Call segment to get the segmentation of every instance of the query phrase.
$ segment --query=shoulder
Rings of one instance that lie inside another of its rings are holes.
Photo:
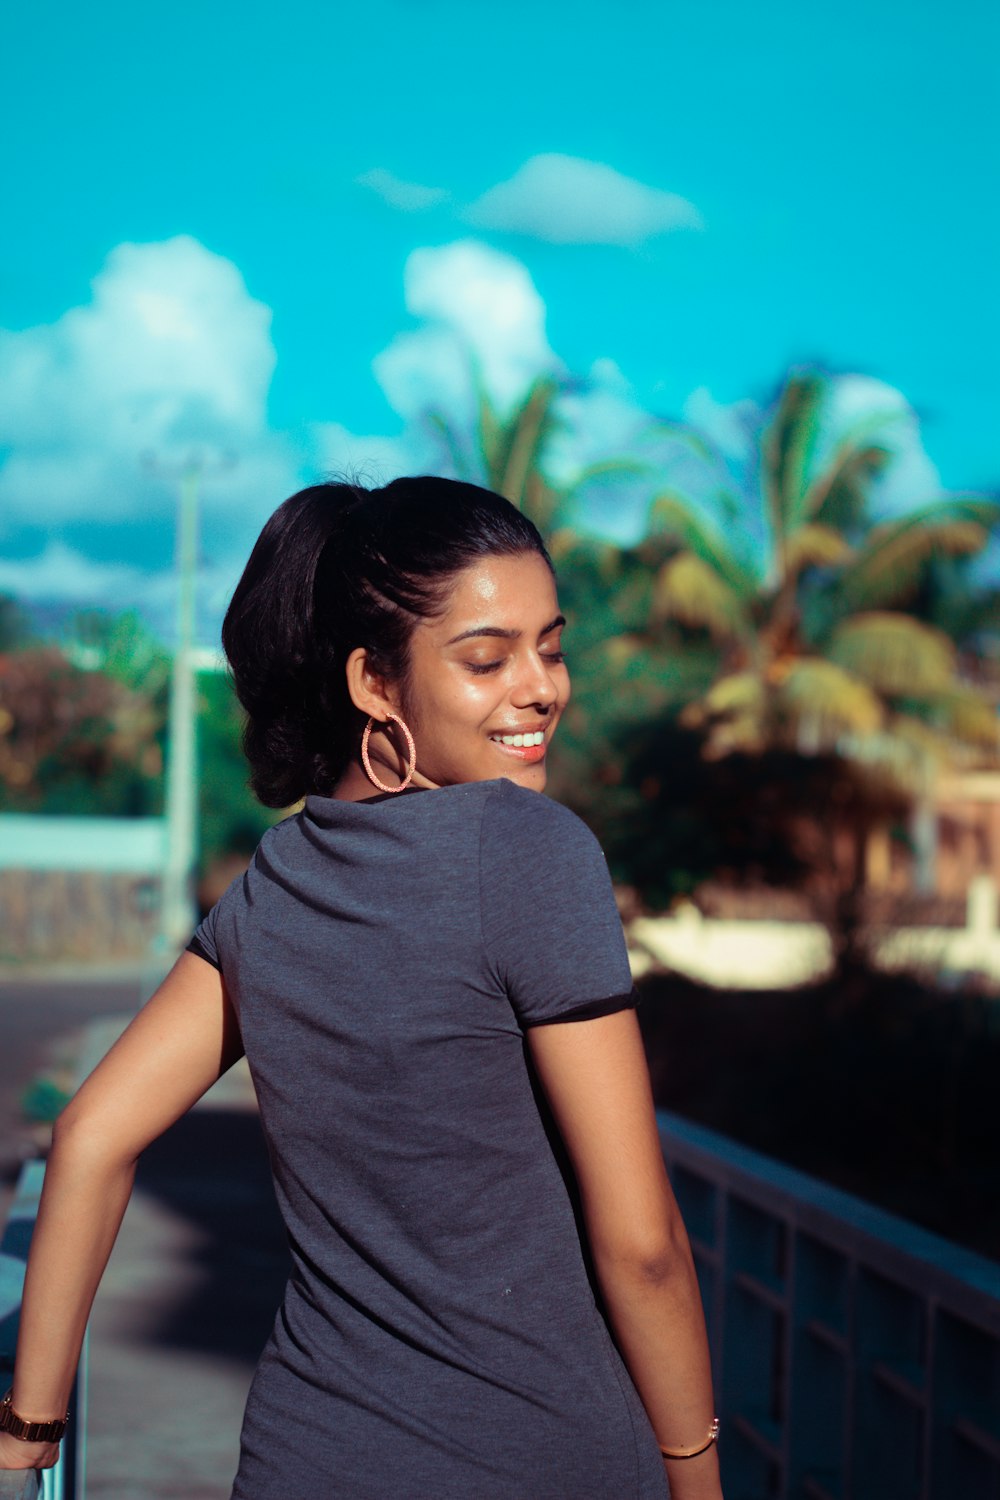
[[[527,789],[507,780],[496,781],[484,809],[483,837],[485,842],[490,838],[516,837],[522,844],[530,840],[530,849],[524,852],[534,858],[543,850],[551,855],[560,851],[604,859],[596,837],[584,821],[568,808],[542,793]]]
[[[245,866],[230,882],[216,902],[216,910],[221,913],[230,912],[252,903],[254,883],[262,876],[266,878],[269,872],[278,861],[291,840],[299,836],[298,826],[300,815],[294,814],[281,820],[265,830],[253,852],[246,861]]]
[[[248,862],[247,875],[266,873],[276,864],[280,863],[288,853],[303,841],[303,813],[301,809],[282,818],[265,830]]]

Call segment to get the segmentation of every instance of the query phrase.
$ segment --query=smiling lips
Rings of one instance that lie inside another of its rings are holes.
[[[490,740],[523,761],[533,763],[541,760],[545,754],[545,731],[538,731],[506,734],[498,733],[489,736]]]

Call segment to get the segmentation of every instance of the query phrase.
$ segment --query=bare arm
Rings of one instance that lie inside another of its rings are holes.
[[[597,1019],[534,1027],[527,1032],[532,1058],[568,1150],[579,1185],[590,1248],[616,1339],[661,1446],[692,1449],[706,1438],[714,1413],[708,1345],[699,1291],[687,1236],[665,1171],[644,1054],[634,1011],[628,1010]],[[674,1500],[721,1500],[717,1452],[714,1446],[695,1459],[665,1460]]]
[[[185,952],[141,1012],[79,1090],[57,1121],[26,1276],[13,1391],[14,1410],[29,1420],[50,1420],[65,1412],[91,1306],[125,1212],[140,1153],[191,1107],[243,1053],[237,1026],[220,973],[202,959]],[[55,1462],[56,1446],[24,1443],[0,1433],[0,1468],[43,1467]]]

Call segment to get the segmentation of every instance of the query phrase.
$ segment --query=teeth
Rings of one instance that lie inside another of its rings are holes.
[[[543,730],[531,733],[507,735],[491,735],[491,739],[509,746],[518,747],[529,747],[542,744],[545,736]]]

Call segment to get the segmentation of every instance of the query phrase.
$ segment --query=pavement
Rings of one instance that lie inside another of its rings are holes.
[[[162,968],[135,964],[97,969],[92,967],[0,965],[0,1213],[6,1208],[21,1162],[37,1155],[47,1142],[48,1130],[31,1124],[22,1113],[22,1100],[32,1081],[42,1076],[66,1089],[73,1088],[85,1029],[97,1019],[133,1011],[154,988]]]
[[[141,1157],[134,1194],[96,1300],[88,1333],[86,1449],[86,1500],[228,1500],[237,1461],[242,1410],[253,1369],[280,1300],[288,1265],[284,1233],[274,1200],[252,1085],[245,1063],[239,1063],[194,1108]],[[113,1016],[104,1015],[77,1032],[79,1078],[85,1075],[131,1019],[135,1009]]]

